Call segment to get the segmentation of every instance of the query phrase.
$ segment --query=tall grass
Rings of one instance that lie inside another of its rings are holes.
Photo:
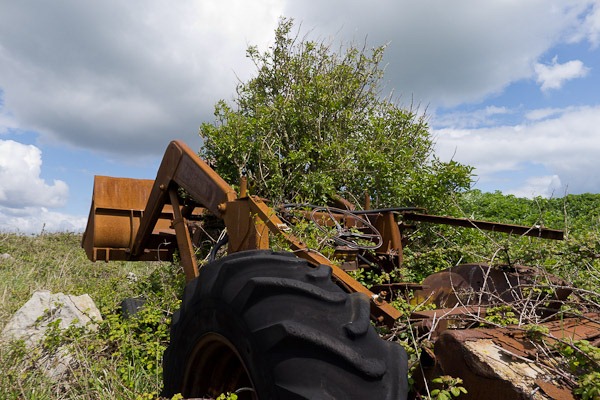
[[[50,329],[45,342],[30,350],[20,341],[0,342],[0,399],[126,399],[139,400],[157,398],[162,388],[162,354],[169,341],[170,318],[178,305],[184,282],[180,267],[170,263],[123,262],[91,263],[80,246],[81,235],[66,233],[30,236],[0,233],[0,256],[0,280],[0,330],[4,328],[11,316],[39,289],[74,295],[89,294],[100,310],[104,319],[95,330],[75,327],[64,331]],[[445,264],[458,248],[463,254],[471,249],[483,257],[495,250],[488,246],[500,243],[504,252],[514,251],[510,259],[557,273],[576,284],[579,303],[584,300],[596,310],[599,304],[600,260],[600,233],[572,237],[563,243],[536,244],[528,239],[490,240],[482,241],[472,237],[460,243],[450,243],[449,238],[461,238],[458,232],[437,231],[439,237],[444,236],[443,246],[423,248],[417,253],[407,249],[405,262],[417,272],[422,262],[429,268]],[[584,343],[586,351],[571,355],[561,355],[565,376],[570,377],[573,388],[583,393],[600,392],[600,374],[595,372],[576,375],[569,367],[569,362],[581,353],[591,360],[592,371],[600,362],[600,349]],[[75,358],[68,374],[58,381],[45,376],[46,365],[44,356],[55,351],[58,343]],[[147,306],[134,318],[126,319],[120,313],[120,302],[127,297],[145,297]],[[411,345],[410,330],[394,331],[395,340]],[[588,378],[589,382],[576,379],[580,375]],[[421,274],[432,272],[422,269]]]
[[[162,385],[161,357],[168,340],[168,329],[171,314],[177,306],[183,283],[177,267],[167,263],[123,262],[91,263],[80,246],[81,235],[68,233],[44,234],[34,236],[0,233],[0,254],[7,254],[0,259],[0,330],[4,328],[12,315],[38,290],[46,290],[73,295],[90,294],[104,318],[95,331],[81,328],[73,328],[66,331],[50,331],[46,341],[33,349],[27,349],[21,341],[3,342],[0,346],[0,399],[144,399],[157,397]],[[57,342],[64,346],[75,360],[68,374],[59,381],[48,378],[44,373],[44,355],[53,351],[49,344]],[[120,302],[127,297],[144,297],[148,303],[137,318],[125,319],[120,312]]]

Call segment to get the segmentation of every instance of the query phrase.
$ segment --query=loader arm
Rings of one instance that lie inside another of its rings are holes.
[[[139,255],[144,249],[148,239],[165,205],[174,201],[172,192],[182,188],[196,201],[215,215],[222,218],[222,214],[218,205],[237,199],[235,191],[213,170],[192,151],[187,145],[179,141],[172,141],[166,151],[154,182],[144,213],[145,217],[141,221],[131,252],[134,257]],[[179,222],[175,219],[174,226]]]
[[[171,258],[174,250],[178,250],[181,263],[188,282],[200,275],[186,220],[194,212],[194,207],[182,207],[179,192],[182,188],[197,204],[224,221],[229,238],[228,252],[233,253],[246,250],[269,249],[269,232],[284,238],[297,256],[306,259],[314,264],[325,264],[332,268],[334,279],[349,292],[361,292],[370,299],[372,316],[391,325],[402,313],[383,301],[325,257],[313,252],[287,231],[288,227],[277,217],[274,210],[254,196],[247,196],[244,189],[239,199],[234,189],[182,142],[173,140],[168,146],[154,181],[122,178],[96,177],[90,217],[83,239],[83,245],[90,260],[167,260]]]
[[[185,218],[195,211],[193,207],[181,207],[178,193],[180,189],[184,189],[194,201],[218,217],[223,217],[218,205],[237,199],[236,193],[226,182],[181,141],[173,141],[168,146],[154,181],[148,180],[95,176],[94,189],[90,214],[82,244],[89,258],[93,261],[126,260],[134,261],[171,260],[174,252],[178,248],[187,281],[195,278],[199,274]]]

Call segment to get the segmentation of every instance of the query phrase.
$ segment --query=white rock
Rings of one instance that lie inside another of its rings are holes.
[[[102,320],[101,315],[95,304],[89,295],[73,296],[60,293],[52,294],[48,291],[36,291],[32,296],[13,316],[3,330],[0,339],[7,340],[24,340],[26,345],[31,348],[40,344],[43,339],[49,324],[60,319],[59,325],[60,329],[67,329],[70,325],[85,326],[89,329],[93,330],[97,328],[96,322]],[[59,380],[64,376],[73,365],[73,359],[66,349],[62,347],[51,354],[44,354],[39,361],[41,369],[52,379]]]
[[[52,294],[48,291],[36,291],[28,302],[15,313],[2,332],[2,338],[22,339],[29,344],[37,344],[43,337],[49,323],[60,319],[59,327],[64,330],[72,324],[83,326],[91,322],[88,328],[95,329],[94,321],[101,321],[102,317],[93,300],[86,294],[79,296],[66,295],[62,293]]]
[[[14,261],[14,257],[7,253],[2,253],[4,254],[0,254],[0,262],[7,261]]]

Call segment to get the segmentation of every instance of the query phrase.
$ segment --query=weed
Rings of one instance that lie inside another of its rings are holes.
[[[3,343],[0,347],[0,392],[5,399],[126,399],[137,400],[156,398],[162,389],[162,354],[169,340],[169,324],[173,311],[179,307],[179,298],[182,292],[183,280],[179,267],[168,263],[130,262],[96,263],[89,262],[80,246],[81,236],[67,233],[30,236],[0,233],[0,253],[10,253],[11,259],[0,262],[0,329],[6,325],[10,316],[27,301],[36,290],[47,290],[77,295],[88,293],[101,311],[104,319],[98,323],[96,331],[72,325],[65,329],[60,329],[60,321],[50,322],[44,341],[34,348],[27,348],[22,340]],[[60,349],[73,357],[67,375],[57,381],[44,375],[44,358]],[[119,303],[127,297],[144,297],[147,305],[136,316],[128,319],[120,314]]]
[[[433,383],[438,385],[442,387],[432,390],[430,395],[430,399],[435,400],[448,400],[459,397],[462,394],[466,394],[467,390],[461,386],[463,382],[461,378],[456,378],[446,375],[432,379],[432,383]]]

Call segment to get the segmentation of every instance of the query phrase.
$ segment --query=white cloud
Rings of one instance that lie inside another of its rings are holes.
[[[594,172],[600,170],[600,136],[597,129],[600,124],[600,105],[587,107],[571,107],[562,111],[554,110],[552,117],[539,120],[526,120],[520,125],[490,127],[474,129],[441,129],[433,131],[437,138],[437,153],[443,159],[453,158],[458,161],[476,167],[475,173],[485,182],[494,182],[498,174],[509,171],[512,175],[516,176],[527,168],[536,165],[548,171],[553,180],[551,186],[553,190],[562,190],[554,185],[558,182],[571,193],[596,192],[600,184],[600,176]],[[518,186],[504,191],[535,192],[541,194],[540,181],[531,181],[524,187]]]
[[[515,112],[506,107],[488,106],[487,107],[473,111],[455,112],[449,114],[437,115],[434,113],[431,118],[431,125],[440,128],[444,127],[461,128],[469,128],[485,126],[497,123],[496,118],[508,115]]]
[[[557,44],[567,40],[568,36],[581,31],[582,19],[597,0],[581,0],[565,2],[561,0],[500,1],[475,2],[468,0],[453,1],[451,7],[445,0],[412,1],[380,0],[367,6],[361,0],[288,2],[286,12],[304,21],[307,28],[314,27],[325,34],[352,37],[360,42],[367,36],[369,44],[378,45],[390,42],[387,52],[387,76],[394,88],[410,102],[414,98],[419,104],[453,106],[467,102],[476,102],[501,91],[513,82],[534,77],[534,65],[544,53]]]
[[[0,206],[0,231],[27,234],[39,234],[44,231],[47,232],[82,232],[85,228],[87,221],[87,217],[69,215],[57,212],[51,211],[44,207],[27,207],[20,209],[7,208]]]
[[[68,197],[68,187],[66,183],[60,180],[54,180],[53,184],[48,184],[40,177],[42,161],[40,149],[32,145],[26,145],[10,140],[0,140],[0,206],[18,209],[32,206],[57,207],[63,206],[66,202]]]
[[[596,1],[593,11],[586,17],[585,23],[585,27],[587,31],[587,38],[594,47],[597,47],[600,43],[600,2]]]
[[[115,0],[91,3],[74,0],[63,0],[55,2],[0,2],[0,88],[4,91],[5,109],[12,112],[22,128],[42,133],[41,142],[68,143],[80,147],[132,155],[160,154],[171,138],[197,139],[198,127],[203,120],[212,120],[213,105],[220,98],[228,98],[234,93],[237,75],[245,79],[253,66],[244,58],[247,44],[265,45],[271,38],[281,10],[280,0],[263,0],[252,2],[241,0],[226,0],[215,2],[196,0],[165,2],[157,0],[124,2]]]
[[[563,188],[561,181],[558,175],[550,175],[546,176],[537,176],[528,178],[523,186],[506,191],[506,194],[511,194],[518,197],[532,198],[538,196],[549,198],[552,197],[559,197],[566,193],[560,192]]]
[[[341,40],[355,39],[361,43],[367,36],[369,44],[378,45],[390,42],[387,54],[389,85],[406,100],[434,107],[479,101],[516,81],[533,77],[535,64],[542,54],[571,34],[572,40],[597,38],[598,1],[586,0],[543,0],[490,2],[454,1],[450,8],[444,0],[420,1],[380,0],[372,4],[357,0],[344,1],[226,0],[215,2],[188,0],[167,3],[160,0],[84,2],[73,0],[51,2],[0,2],[0,88],[4,91],[5,109],[11,112],[21,128],[41,133],[41,142],[66,143],[85,148],[129,155],[160,155],[170,138],[196,140],[200,122],[212,120],[213,104],[220,98],[230,99],[235,92],[236,75],[245,80],[254,68],[244,56],[247,45],[256,44],[264,49],[273,39],[273,30],[280,15],[294,17],[315,38],[332,35]]]
[[[547,65],[538,63],[534,66],[537,77],[537,82],[541,84],[541,90],[544,91],[552,89],[560,89],[565,81],[585,77],[588,73],[590,69],[583,64],[580,60],[572,60],[560,65],[555,56],[551,64]]]
[[[532,121],[537,121],[549,118],[558,116],[567,111],[569,109],[553,108],[545,108],[541,109],[538,109],[530,111],[525,114],[525,118]]]
[[[600,1],[596,0],[592,2],[591,9],[587,12],[579,28],[573,34],[570,41],[577,42],[583,40],[587,40],[595,49],[600,43]]]

